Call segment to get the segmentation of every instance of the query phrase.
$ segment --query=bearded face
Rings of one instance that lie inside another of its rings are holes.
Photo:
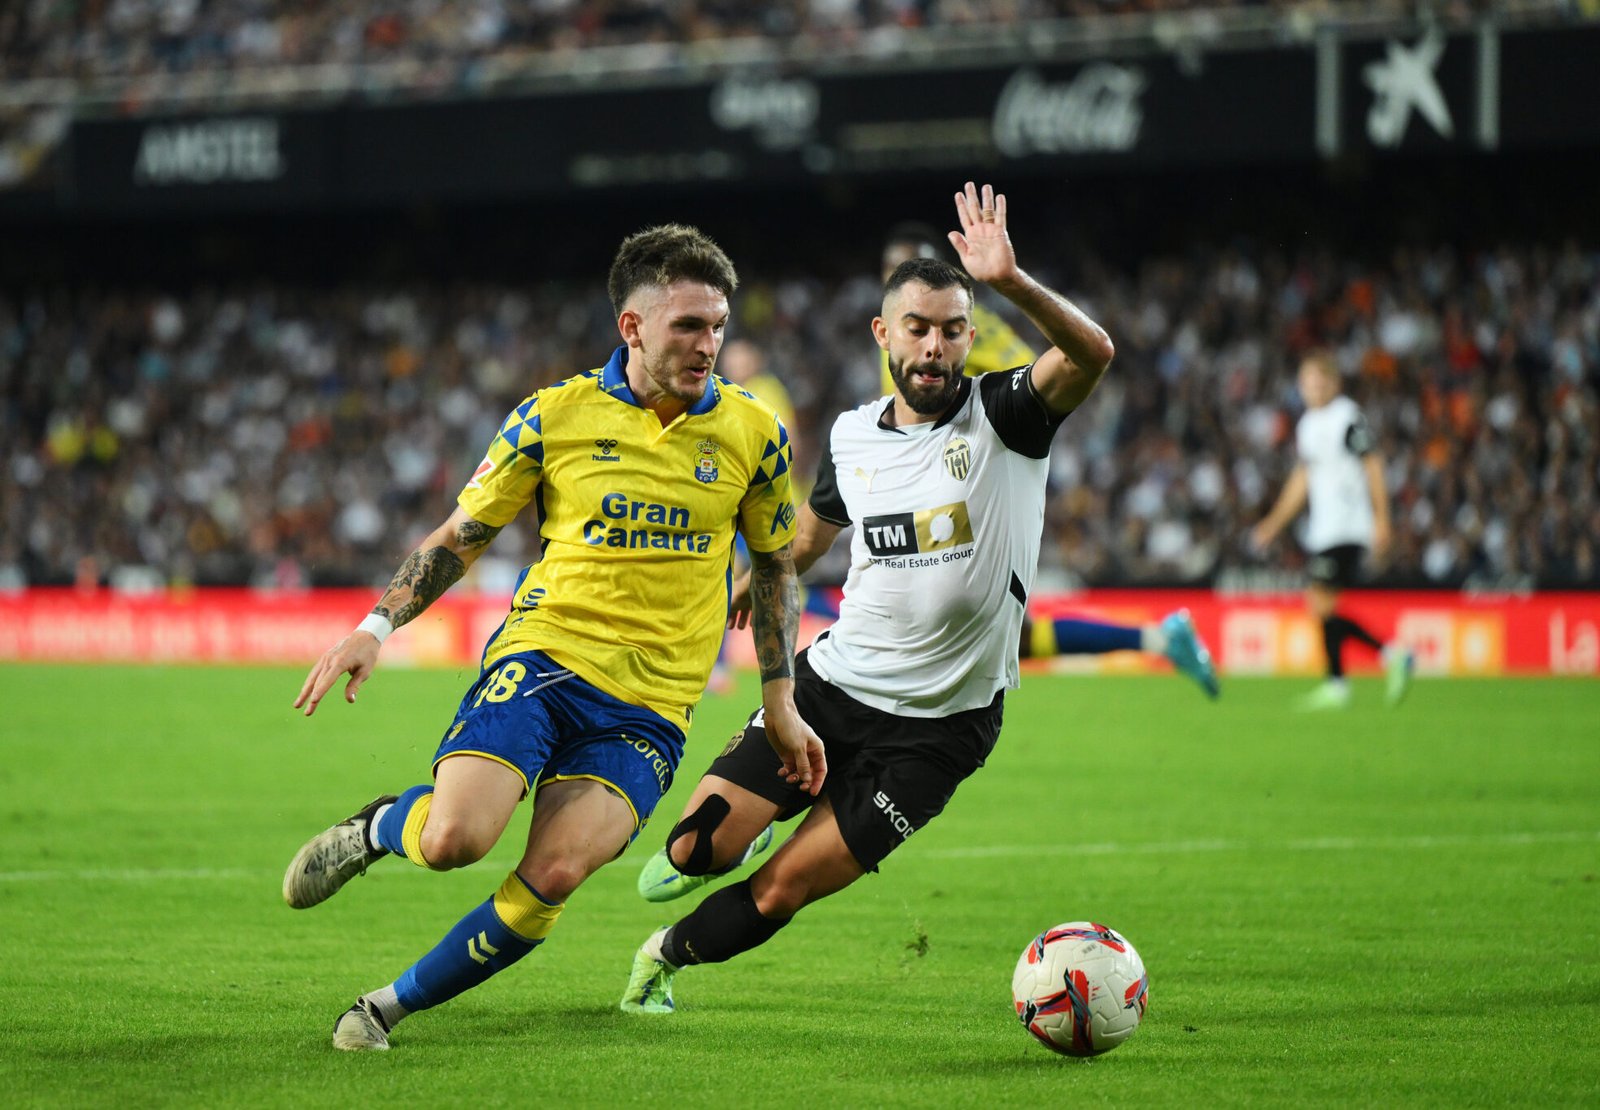
[[[893,291],[884,303],[883,314],[874,323],[874,332],[887,352],[890,375],[900,396],[912,412],[920,416],[938,417],[954,403],[959,393],[960,380],[975,335],[970,325],[971,303],[965,290],[958,285],[936,290],[914,280]]]
[[[965,360],[964,356],[955,362],[939,361],[908,362],[891,354],[888,363],[891,377],[898,391],[912,411],[920,415],[940,415],[956,400]]]

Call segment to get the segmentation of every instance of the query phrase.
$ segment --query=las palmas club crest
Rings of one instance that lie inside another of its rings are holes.
[[[704,483],[712,483],[717,480],[719,472],[715,456],[721,450],[720,445],[708,439],[700,441],[696,444],[697,457],[695,475],[698,480]]]

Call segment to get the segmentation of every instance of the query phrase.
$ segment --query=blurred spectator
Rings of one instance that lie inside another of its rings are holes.
[[[1466,258],[1448,247],[1402,251],[1376,266],[1318,250],[1299,256],[1241,250],[1148,262],[1120,275],[1084,258],[1085,290],[1055,280],[1116,337],[1119,357],[1101,388],[1055,439],[1043,584],[1202,583],[1261,573],[1245,556],[1244,534],[1283,480],[1296,404],[1291,371],[1307,346],[1331,346],[1388,459],[1396,536],[1385,580],[1415,585],[1600,586],[1600,251],[1513,246]],[[314,289],[262,287],[170,293],[54,291],[0,304],[0,585],[107,581],[381,585],[466,479],[506,411],[534,388],[602,362],[617,339],[603,289],[549,282],[538,285]],[[820,431],[837,412],[876,393],[877,355],[859,322],[876,304],[874,283],[754,273],[739,292],[721,372],[778,376],[793,394],[797,471],[810,474]],[[480,585],[503,589],[536,550],[536,528],[526,520],[501,537],[505,565],[480,568]]]
[[[471,87],[487,66],[512,69],[532,57],[562,55],[599,47],[661,47],[663,58],[736,39],[766,39],[802,53],[821,55],[848,48],[884,56],[895,54],[908,32],[1038,28],[1040,21],[1193,12],[1202,18],[1250,8],[1281,18],[1288,33],[1303,33],[1317,19],[1343,12],[1403,15],[1426,9],[1431,19],[1470,19],[1481,5],[1475,0],[1420,4],[1412,0],[767,0],[759,4],[724,0],[154,0],[111,0],[85,4],[48,0],[12,0],[0,5],[0,79],[62,78],[76,80],[217,74],[241,70],[320,66],[331,70],[370,63],[403,66],[402,84]],[[1565,0],[1548,0],[1551,12],[1581,15]]]

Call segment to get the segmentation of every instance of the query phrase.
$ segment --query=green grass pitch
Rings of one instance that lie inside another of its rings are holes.
[[[1600,683],[1580,680],[1422,681],[1401,710],[1384,710],[1376,681],[1358,681],[1357,706],[1342,715],[1301,716],[1287,708],[1305,682],[1232,680],[1214,706],[1181,679],[1029,676],[1008,704],[1006,729],[991,762],[875,876],[807,911],[769,945],[732,962],[679,975],[677,1015],[629,1018],[615,1008],[637,943],[690,904],[651,907],[633,894],[637,867],[658,847],[697,775],[750,708],[755,683],[703,705],[678,783],[638,842],[574,897],[549,944],[482,988],[398,1028],[392,1052],[351,1057],[330,1048],[331,1023],[360,991],[389,981],[498,884],[518,853],[526,810],[489,861],[445,876],[387,859],[325,906],[297,914],[279,900],[281,869],[303,840],[377,793],[418,782],[468,674],[381,671],[354,707],[331,699],[310,722],[289,710],[299,670],[7,666],[0,669],[0,846],[0,1097],[10,1106],[375,1106],[387,1098],[448,1105],[891,1106],[1600,1105]],[[1058,1058],[1034,1043],[1012,1016],[1008,986],[1014,960],[1036,931],[1069,919],[1104,920],[1132,938],[1151,972],[1151,1006],[1142,1030],[1123,1048],[1090,1062]]]

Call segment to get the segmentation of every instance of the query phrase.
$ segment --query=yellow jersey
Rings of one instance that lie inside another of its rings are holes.
[[[736,528],[753,551],[772,552],[792,542],[795,530],[788,431],[769,407],[725,379],[711,376],[703,399],[665,426],[633,396],[624,373],[627,347],[619,347],[604,367],[574,376],[529,396],[510,413],[457,503],[476,520],[502,528],[528,503],[536,503],[543,556],[521,574],[508,618],[485,646],[484,668],[511,653],[536,649],[621,701],[646,707],[686,730],[717,656],[729,604],[731,558]]]
[[[976,377],[1029,364],[1036,358],[1035,352],[1001,316],[976,301],[973,306],[973,326],[977,331],[977,336],[965,366],[965,375]],[[893,395],[896,390],[888,365],[888,351],[881,351],[881,384],[884,395]]]

